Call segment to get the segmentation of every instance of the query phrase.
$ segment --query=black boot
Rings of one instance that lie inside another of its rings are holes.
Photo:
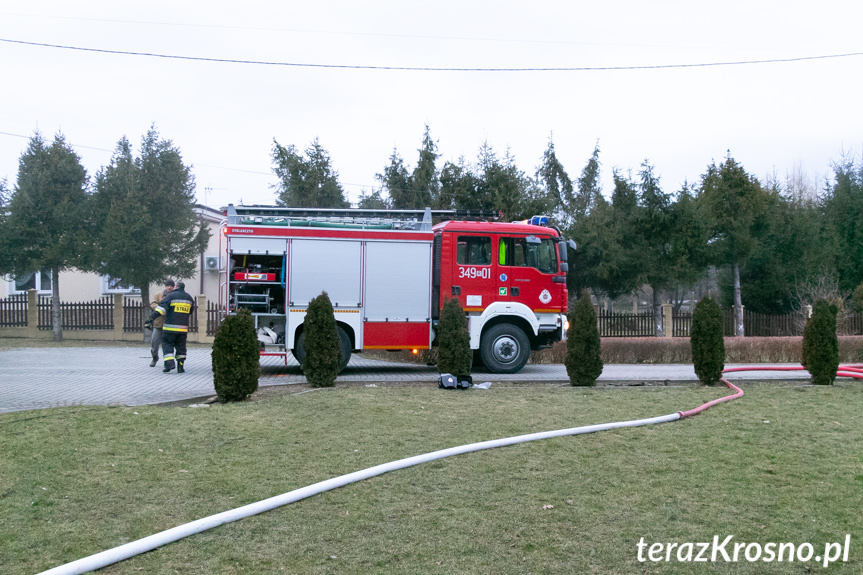
[[[178,370],[177,368],[178,373],[183,373],[185,372],[184,367],[184,363],[183,361],[179,361],[177,362]]]
[[[158,361],[158,356],[154,355],[149,365],[151,366],[149,367],[155,367]]]

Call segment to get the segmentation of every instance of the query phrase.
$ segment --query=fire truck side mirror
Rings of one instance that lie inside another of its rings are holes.
[[[569,248],[575,251],[577,249],[577,245],[575,241],[571,239],[570,239],[566,241]]]

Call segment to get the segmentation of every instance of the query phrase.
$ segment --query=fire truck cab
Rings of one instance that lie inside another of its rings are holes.
[[[370,210],[337,209],[317,210],[271,206],[228,206],[222,232],[225,241],[226,275],[219,295],[227,315],[246,308],[254,318],[262,355],[286,356],[290,351],[302,365],[304,358],[304,319],[310,300],[326,291],[334,308],[342,350],[342,368],[346,366],[352,352],[367,350],[429,349],[433,346],[440,309],[447,298],[457,298],[468,316],[471,347],[491,372],[514,373],[526,364],[530,351],[565,338],[566,286],[566,246],[557,229],[547,226],[547,218],[528,223],[506,223],[449,219],[433,226],[432,219],[458,217],[456,211]]]
[[[488,369],[499,374],[519,371],[527,361],[531,349],[537,349],[563,339],[568,296],[566,285],[566,247],[556,229],[544,226],[521,223],[506,223],[459,221],[447,221],[435,226],[436,242],[440,242],[440,306],[448,297],[456,297],[468,316],[471,346]]]

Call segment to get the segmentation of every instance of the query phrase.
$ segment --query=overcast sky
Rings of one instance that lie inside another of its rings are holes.
[[[685,180],[697,183],[711,160],[723,161],[728,151],[757,178],[803,172],[820,186],[844,152],[859,161],[863,144],[863,56],[809,59],[815,57],[862,53],[863,2],[824,0],[818,2],[738,0],[718,2],[668,1],[368,1],[152,1],[145,2],[0,0],[0,39],[92,49],[87,51],[0,42],[0,177],[15,185],[18,159],[35,129],[50,139],[60,130],[74,147],[91,177],[109,161],[117,141],[125,134],[136,149],[151,123],[178,147],[196,175],[198,201],[216,207],[236,202],[273,204],[272,141],[305,149],[316,137],[326,149],[350,199],[372,190],[395,148],[412,168],[427,123],[444,161],[473,160],[485,141],[502,157],[508,149],[521,169],[532,176],[552,135],[559,159],[575,179],[599,142],[607,195],[613,168],[636,171],[646,158],[653,164],[665,191],[676,192]],[[177,57],[265,62],[269,64],[235,63],[108,53],[104,51],[146,53]],[[785,59],[781,62],[714,66],[662,67]],[[373,69],[368,67],[444,68],[448,71]],[[530,71],[461,71],[476,68],[534,69]]]

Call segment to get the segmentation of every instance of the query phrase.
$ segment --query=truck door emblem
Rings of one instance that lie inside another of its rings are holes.
[[[501,274],[500,274],[499,278],[502,283],[507,281],[508,277],[507,278],[507,274],[503,273]]]
[[[541,293],[539,297],[540,301],[544,304],[548,304],[552,299],[550,292],[546,289],[541,292]]]

